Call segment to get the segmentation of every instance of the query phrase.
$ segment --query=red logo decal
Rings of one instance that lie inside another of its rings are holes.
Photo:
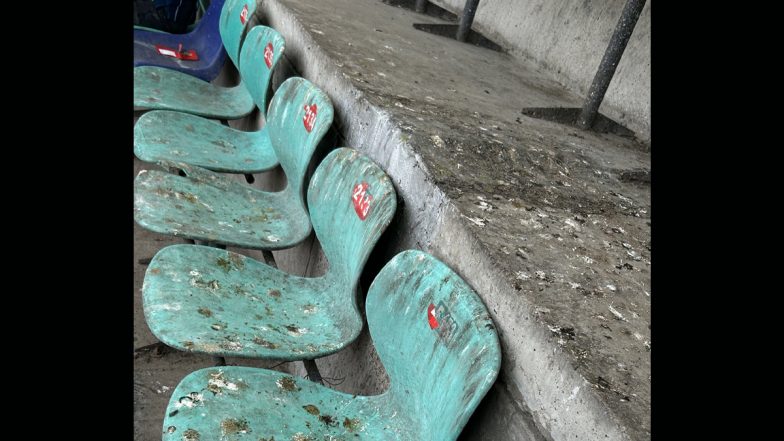
[[[315,121],[317,114],[317,108],[316,104],[309,105],[304,105],[305,113],[303,120],[304,126],[308,133],[312,131]]]
[[[265,47],[264,54],[264,59],[266,64],[269,69],[270,67],[271,69],[273,60],[274,52],[272,43],[267,43],[269,44]]]
[[[248,14],[248,6],[246,3],[240,14],[240,20],[242,25],[244,25],[246,23]]]
[[[364,221],[366,218],[370,210],[370,203],[373,199],[371,194],[367,193],[368,185],[365,181],[355,186],[352,192],[352,199],[355,210],[359,218]]]
[[[428,322],[431,329],[436,329],[439,325],[439,323],[436,317],[435,312],[435,306],[431,303],[428,307],[427,312]]]
[[[179,44],[178,49],[174,49],[161,45],[154,45],[159,54],[183,60],[190,61],[195,61],[199,59],[199,58],[195,50],[182,50],[182,44]]]

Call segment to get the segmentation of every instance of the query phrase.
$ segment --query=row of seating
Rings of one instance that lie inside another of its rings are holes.
[[[163,65],[134,67],[135,105],[149,110],[135,124],[135,154],[144,161],[156,162],[171,172],[141,171],[135,181],[134,219],[149,230],[213,244],[267,250],[291,249],[314,232],[330,265],[324,277],[298,277],[251,258],[217,247],[189,244],[169,246],[159,251],[147,266],[142,293],[145,318],[153,334],[164,343],[181,350],[211,355],[284,360],[310,360],[337,352],[356,340],[364,325],[356,300],[358,280],[370,253],[394,216],[398,198],[388,175],[366,155],[347,147],[333,149],[317,166],[304,193],[307,169],[317,146],[333,122],[333,108],[328,95],[301,77],[288,78],[274,94],[267,110],[267,95],[272,71],[286,49],[283,37],[273,29],[259,24],[245,33],[257,7],[255,0],[225,0],[220,13],[220,35],[230,59],[238,68],[241,84],[227,90]],[[187,375],[174,390],[164,418],[163,440],[274,439],[282,440],[353,439],[358,436],[373,439],[432,440],[455,439],[497,376],[501,355],[493,322],[478,296],[453,270],[427,253],[410,249],[395,256],[378,274],[366,294],[366,314],[370,335],[390,380],[390,388],[379,396],[352,396],[275,371],[234,366],[203,369]],[[288,184],[281,192],[262,191],[215,172],[258,173],[280,164]],[[235,119],[247,115],[246,97],[265,117],[265,126],[257,132],[238,131],[210,118]]]

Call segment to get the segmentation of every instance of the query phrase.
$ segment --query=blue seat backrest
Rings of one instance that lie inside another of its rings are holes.
[[[219,56],[219,52],[223,51],[222,41],[219,30],[219,22],[222,12],[224,4],[224,0],[213,0],[196,26],[190,33],[191,34],[200,36],[196,41],[197,47],[187,47],[183,49],[195,49],[200,58],[209,60]]]
[[[396,192],[390,179],[382,169],[368,157],[351,148],[338,148],[329,153],[314,173],[308,189],[308,206],[313,227],[329,263],[329,273],[340,276],[345,282],[355,284],[346,288],[353,289],[370,253],[381,235],[393,218],[396,208]]]
[[[281,57],[285,49],[285,41],[281,34],[275,30],[265,26],[257,25],[246,35],[241,51],[240,73],[244,83],[262,113],[266,116],[267,93],[273,69]]]
[[[315,85],[301,77],[292,77],[283,82],[274,95],[271,101],[268,114],[267,128],[273,149],[286,175],[288,183],[286,193],[299,196],[299,200],[304,201],[303,187],[306,171],[317,146],[332,124],[333,118],[333,109],[330,98]]]
[[[221,39],[228,55],[231,59],[235,66],[239,66],[239,61],[240,47],[244,31],[253,17],[257,7],[256,0],[226,0],[223,8],[221,14],[219,26]]]
[[[409,250],[396,255],[379,273],[369,289],[366,301],[366,311],[369,330],[376,349],[390,379],[388,399],[393,400],[396,408],[405,411],[422,429],[424,439],[439,440],[455,439],[497,376],[501,360],[501,351],[493,322],[480,298],[465,281],[447,266],[429,254],[416,250]]]

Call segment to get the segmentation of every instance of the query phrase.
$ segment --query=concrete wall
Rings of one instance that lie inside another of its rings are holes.
[[[583,96],[586,94],[620,15],[626,0],[482,0],[479,4],[473,27],[487,37],[509,49],[513,56],[533,61],[554,74],[559,82]],[[647,1],[605,97],[600,112],[635,131],[642,140],[650,141],[650,1]],[[466,0],[429,0],[435,4],[460,15]]]

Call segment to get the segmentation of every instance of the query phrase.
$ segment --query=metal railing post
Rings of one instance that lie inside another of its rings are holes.
[[[590,129],[594,122],[601,104],[638,19],[647,0],[628,0],[623,10],[591,85],[583,107],[577,121],[577,126],[584,130]]]
[[[477,8],[478,8],[479,0],[466,0],[463,12],[460,18],[459,26],[456,35],[456,39],[461,42],[465,42],[470,32],[471,28]]]

